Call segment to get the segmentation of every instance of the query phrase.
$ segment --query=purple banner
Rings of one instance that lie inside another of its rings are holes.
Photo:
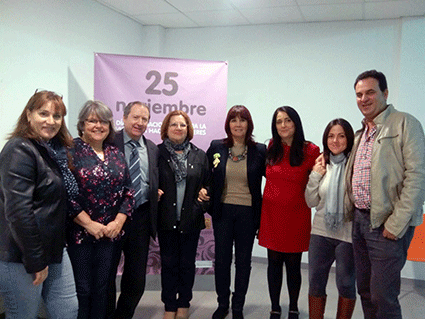
[[[138,100],[147,104],[150,109],[151,119],[145,135],[156,143],[160,143],[160,129],[163,118],[171,111],[177,109],[185,111],[191,119],[194,127],[194,134],[193,143],[204,150],[208,148],[210,141],[215,138],[224,136],[224,120],[226,116],[227,94],[227,75],[228,67],[227,62],[188,60],[148,57],[117,55],[95,53],[95,77],[94,98],[103,102],[110,107],[113,112],[115,120],[115,128],[119,131],[123,126],[122,118],[124,106],[130,102]]]
[[[123,128],[123,109],[129,102],[138,100],[147,104],[150,110],[151,118],[145,136],[157,144],[161,143],[160,134],[160,129],[163,118],[171,111],[177,109],[185,111],[190,117],[194,127],[194,137],[192,141],[196,146],[206,150],[211,140],[225,136],[224,123],[226,116],[227,94],[227,77],[228,67],[227,62],[219,61],[206,61],[145,57],[95,53],[95,61],[94,98],[103,102],[110,107],[114,115],[116,131]],[[206,215],[207,228],[201,232],[196,259],[197,274],[213,274],[212,263],[214,259],[214,240],[210,217]],[[148,274],[160,274],[160,260],[158,242],[151,240],[148,264]],[[122,263],[119,270],[121,274]]]

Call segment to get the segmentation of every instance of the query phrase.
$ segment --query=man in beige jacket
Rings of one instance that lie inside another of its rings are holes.
[[[352,152],[347,164],[345,205],[347,218],[353,221],[353,243],[358,291],[360,295],[365,318],[402,318],[398,296],[400,292],[400,276],[407,257],[407,251],[414,233],[414,227],[421,224],[425,191],[425,142],[423,130],[419,121],[410,114],[397,111],[391,104],[387,104],[388,91],[386,79],[383,73],[373,70],[364,72],[357,77],[354,85],[358,107],[364,116],[362,129],[357,132]]]

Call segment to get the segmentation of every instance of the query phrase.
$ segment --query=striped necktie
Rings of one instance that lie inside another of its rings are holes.
[[[138,147],[140,146],[139,142],[132,140],[129,142],[132,147],[132,150],[130,156],[130,166],[129,168],[132,185],[135,191],[134,197],[135,201],[135,208],[137,208],[141,203],[142,198],[141,181],[141,175],[140,160],[138,151]]]

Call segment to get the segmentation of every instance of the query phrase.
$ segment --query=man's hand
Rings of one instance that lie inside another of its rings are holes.
[[[385,229],[385,228],[384,226],[383,235],[384,237],[391,240],[397,240],[397,237]]]
[[[160,201],[161,197],[164,193],[164,191],[160,189],[158,189],[158,203]]]
[[[209,197],[206,189],[205,188],[201,188],[198,195],[198,201],[200,202],[205,201],[209,201],[210,199],[210,197]]]

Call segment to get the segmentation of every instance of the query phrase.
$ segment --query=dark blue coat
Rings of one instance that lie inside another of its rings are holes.
[[[209,212],[213,219],[218,219],[221,217],[222,205],[221,200],[225,182],[227,158],[229,150],[223,140],[213,140],[210,145],[209,149],[207,151],[207,155],[212,173],[212,180],[209,193],[211,202]],[[248,184],[252,199],[252,205],[254,212],[254,221],[256,229],[259,229],[262,200],[262,190],[261,188],[262,178],[265,174],[265,161],[266,145],[257,142],[256,144],[248,147],[247,160],[247,166]],[[220,162],[215,169],[213,163],[215,154],[220,154],[219,158]]]

